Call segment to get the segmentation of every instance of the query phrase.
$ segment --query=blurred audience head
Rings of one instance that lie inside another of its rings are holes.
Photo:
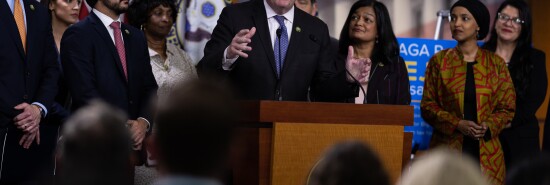
[[[167,36],[171,29],[173,24],[176,20],[178,11],[175,4],[175,0],[134,0],[128,9],[127,13],[129,24],[135,27],[143,30],[146,34],[146,36],[153,37],[163,38]]]
[[[203,79],[199,80],[191,80],[184,82],[174,89],[168,96],[169,101],[159,107],[154,129],[152,145],[150,148],[150,152],[158,162],[159,169],[162,175],[173,174],[182,174],[201,177],[216,178],[224,174],[228,168],[230,149],[234,141],[235,136],[234,131],[238,116],[238,106],[232,91],[226,86],[218,81],[209,81]]]
[[[130,156],[132,149],[131,137],[129,131],[125,125],[127,119],[124,113],[120,110],[113,108],[102,102],[94,101],[89,105],[81,109],[74,114],[64,125],[58,151],[58,155],[60,166],[61,184],[67,185],[123,184],[132,179],[132,166],[130,160]]]
[[[337,144],[331,148],[312,170],[310,179],[307,185],[389,185],[390,183],[388,175],[376,153],[369,147],[365,144],[359,141],[350,141]]]
[[[487,180],[482,177],[480,167],[475,165],[475,163],[469,157],[446,149],[441,148],[439,149],[435,149],[417,159],[417,160],[413,162],[409,170],[402,177],[398,184],[403,185],[488,185]]]
[[[339,42],[339,55],[346,56],[348,52],[348,46],[353,45],[374,44],[371,59],[385,63],[392,61],[393,57],[398,57],[399,52],[397,40],[393,31],[392,25],[388,10],[384,4],[375,0],[359,0],[353,4],[351,8],[341,32]]]
[[[305,12],[313,16],[316,16],[317,12],[317,5],[316,0],[296,0],[295,2],[295,6]]]
[[[510,170],[506,177],[506,185],[550,185],[550,154],[546,153],[534,158],[529,158],[524,161],[519,163],[516,167]]]
[[[70,25],[75,23],[78,22],[79,17],[78,17],[80,10],[82,0],[41,0],[40,3],[46,7],[51,17],[50,17],[52,21],[58,21],[67,25]]]

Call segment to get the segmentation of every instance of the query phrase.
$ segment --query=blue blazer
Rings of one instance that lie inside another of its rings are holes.
[[[65,77],[73,100],[72,107],[73,111],[87,104],[90,100],[98,98],[125,111],[128,115],[130,119],[136,119],[141,116],[152,122],[151,110],[152,102],[152,98],[156,95],[157,85],[152,72],[146,40],[142,32],[134,27],[122,24],[121,29],[124,41],[128,76],[128,80],[126,80],[118,54],[114,44],[107,30],[99,18],[92,12],[87,18],[80,22],[69,27],[65,32],[61,41],[61,60]]]
[[[34,102],[38,102],[44,105],[49,110],[54,100],[57,90],[57,83],[60,73],[59,65],[57,63],[57,54],[55,47],[49,15],[46,10],[37,2],[33,0],[23,0],[26,15],[27,35],[26,52],[24,50],[18,30],[10,8],[5,0],[0,0],[0,128],[4,128],[13,124],[13,118],[21,112],[14,109],[15,105],[25,102],[30,104]]]

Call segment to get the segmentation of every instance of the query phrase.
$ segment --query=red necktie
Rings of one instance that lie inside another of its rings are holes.
[[[120,22],[116,21],[115,21],[109,25],[111,26],[109,27],[113,28],[114,32],[115,45],[120,58],[120,59],[126,79],[128,79],[127,73],[126,60],[124,43],[123,42],[120,27]]]

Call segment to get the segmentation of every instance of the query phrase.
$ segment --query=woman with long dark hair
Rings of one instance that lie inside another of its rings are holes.
[[[450,24],[453,38],[458,42],[456,47],[440,51],[430,59],[426,71],[423,97],[421,104],[421,113],[424,120],[434,128],[430,148],[441,146],[454,150],[461,151],[463,155],[472,157],[480,166],[480,172],[488,179],[491,184],[504,184],[505,168],[502,148],[498,137],[506,125],[513,120],[515,108],[515,92],[511,77],[503,59],[492,52],[478,47],[477,40],[482,40],[488,34],[490,18],[488,9],[478,0],[459,0],[451,7]]]
[[[516,0],[507,0],[501,4],[497,11],[490,39],[483,47],[486,49],[494,52],[505,60],[511,75],[517,96],[516,103],[516,113],[510,125],[501,132],[500,139],[502,145],[507,169],[512,169],[513,165],[528,157],[535,156],[540,152],[538,120],[535,115],[536,111],[541,105],[545,98],[547,86],[547,82],[545,60],[545,53],[532,47],[532,22],[531,13],[528,6],[524,1]]]
[[[338,62],[341,68],[345,65],[346,69],[356,68],[355,66],[366,66],[359,68],[366,69],[361,71],[355,70],[348,70],[348,81],[354,83],[358,83],[361,89],[358,94],[358,97],[346,100],[346,102],[354,102],[360,104],[397,104],[406,105],[410,104],[411,98],[409,91],[409,84],[408,73],[404,61],[399,55],[399,50],[396,38],[393,31],[389,14],[385,5],[377,1],[369,0],[360,0],[353,4],[341,32],[339,43],[339,61],[348,61],[346,62]],[[355,78],[351,76],[359,76],[359,80]]]

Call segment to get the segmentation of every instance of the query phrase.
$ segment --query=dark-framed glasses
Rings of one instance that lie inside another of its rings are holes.
[[[498,13],[497,17],[500,22],[505,23],[509,21],[509,20],[513,21],[511,22],[517,25],[520,25],[524,23],[525,22],[518,17],[515,17],[513,18],[505,14],[499,13]]]

